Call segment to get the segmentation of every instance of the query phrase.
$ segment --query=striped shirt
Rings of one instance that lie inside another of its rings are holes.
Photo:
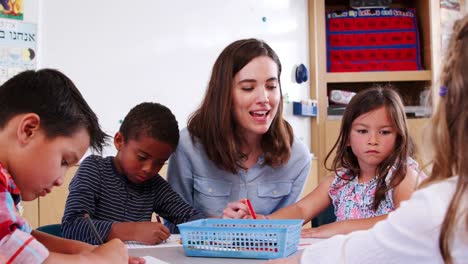
[[[204,215],[195,210],[180,197],[161,176],[157,175],[149,180],[142,183],[133,183],[125,176],[118,172],[113,162],[113,157],[103,157],[91,155],[82,162],[69,186],[69,195],[66,202],[64,215],[62,221],[62,233],[64,237],[82,241],[92,244],[99,244],[83,215],[88,213],[102,238],[107,238],[113,223],[118,222],[128,222],[151,221],[153,211],[168,220],[177,224],[197,219],[204,218]],[[171,233],[178,232],[177,228],[172,228]]]
[[[13,180],[11,176],[0,162],[0,263],[41,263],[47,258],[49,253],[47,249],[31,235],[31,228],[28,224],[25,219],[21,217],[18,211],[18,207],[21,200],[20,192]]]

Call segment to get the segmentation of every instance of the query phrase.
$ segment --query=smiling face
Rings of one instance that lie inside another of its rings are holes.
[[[71,166],[75,165],[84,154],[88,148],[90,143],[90,138],[88,132],[83,128],[79,129],[70,136],[59,136],[52,139],[47,138],[38,125],[36,131],[34,122],[25,121],[30,123],[24,127],[24,135],[22,138],[22,146],[15,151],[15,160],[22,161],[13,163],[11,159],[10,160],[8,169],[14,180],[20,190],[23,200],[30,201],[35,199],[40,196],[44,196],[51,191],[54,186],[60,186],[67,171]]]
[[[267,132],[277,112],[280,99],[280,90],[278,78],[278,66],[272,59],[266,56],[262,56],[253,59],[234,76],[233,83],[233,112],[235,121],[236,121],[240,131],[245,137],[256,136],[261,136]]]
[[[397,131],[387,110],[385,107],[381,107],[361,115],[353,121],[349,138],[349,145],[357,158],[361,169],[374,169],[386,158],[391,154],[394,149],[397,136]]]
[[[168,159],[174,150],[173,147],[166,143],[145,135],[143,133],[136,139],[130,139],[125,141],[123,136],[119,131],[114,138],[114,144],[118,152],[114,160],[117,170],[128,178],[132,183],[141,183],[146,181],[157,175],[157,174]]]

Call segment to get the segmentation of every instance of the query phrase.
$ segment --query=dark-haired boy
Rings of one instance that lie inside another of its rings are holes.
[[[84,218],[84,214],[89,214],[101,237],[106,241],[113,238],[119,238],[124,241],[137,241],[147,244],[156,244],[168,238],[171,232],[161,223],[151,222],[153,211],[168,220],[177,224],[205,217],[185,202],[158,173],[164,164],[176,148],[179,140],[179,132],[177,122],[170,110],[161,104],[153,103],[143,103],[136,106],[128,113],[114,139],[114,144],[118,152],[115,157],[108,157],[90,156],[82,162],[69,187],[69,193],[62,222],[62,229],[64,237],[83,241],[93,244],[98,243]]]
[[[97,118],[71,80],[59,71],[47,69],[36,71],[25,71],[10,79],[0,87],[0,263],[128,263],[139,263],[144,260],[134,259],[129,261],[125,245],[120,240],[113,240],[99,247],[50,235],[36,230],[32,230],[26,220],[20,215],[18,208],[21,200],[31,201],[50,192],[54,186],[60,186],[67,169],[76,164],[90,146],[97,151],[101,151],[107,135],[100,129]]]

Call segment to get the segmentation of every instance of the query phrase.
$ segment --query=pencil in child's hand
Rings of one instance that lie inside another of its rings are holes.
[[[98,241],[99,245],[103,244],[103,241],[96,228],[92,222],[90,217],[89,214],[85,214],[84,217],[88,223],[88,224],[95,236],[97,241]]]
[[[162,222],[160,217],[157,213],[156,215],[156,219],[158,223],[162,224]],[[167,239],[166,238],[165,240],[161,242],[165,243],[167,242]]]
[[[249,199],[244,199],[244,203],[248,206],[249,211],[253,219],[257,219],[255,212]]]

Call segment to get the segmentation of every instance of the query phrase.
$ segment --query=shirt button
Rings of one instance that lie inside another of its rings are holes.
[[[208,191],[210,193],[213,191],[212,188],[209,188]]]
[[[278,193],[275,189],[275,191],[273,191],[273,194],[276,195]]]

